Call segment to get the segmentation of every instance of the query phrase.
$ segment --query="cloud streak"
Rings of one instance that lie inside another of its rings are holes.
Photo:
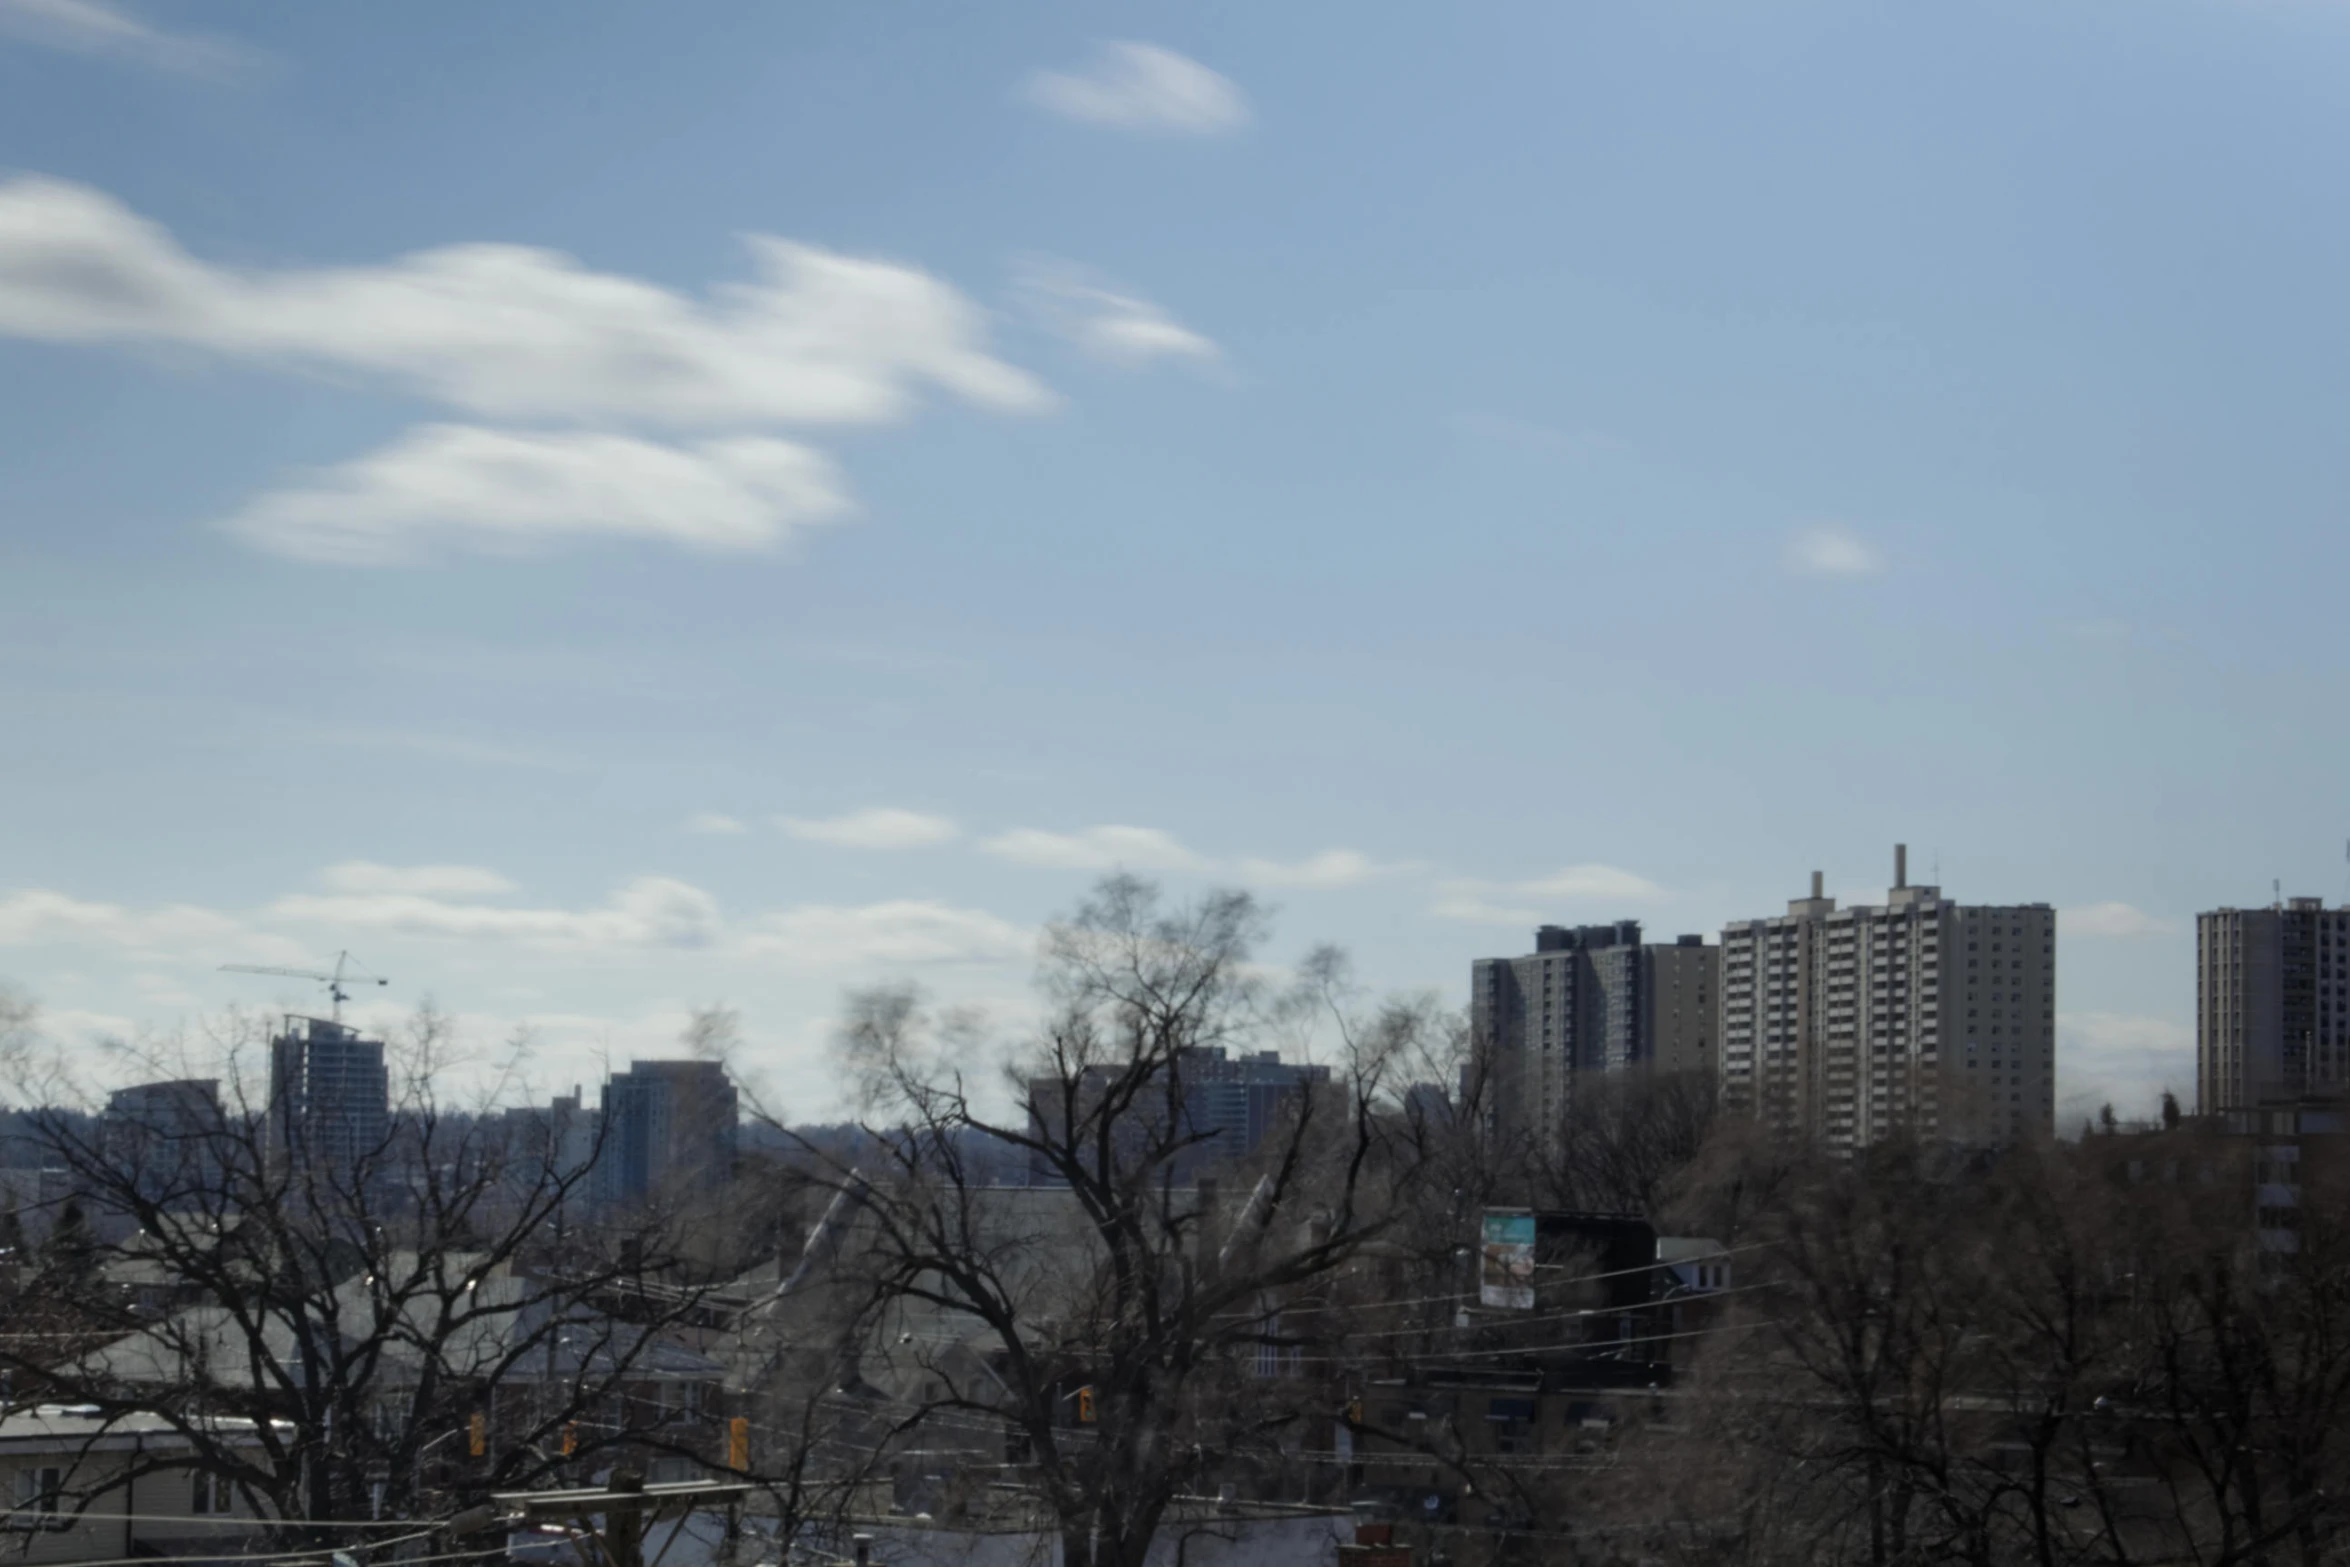
[[[328,866],[321,874],[321,882],[332,892],[351,895],[496,896],[517,891],[514,882],[487,868],[463,865],[425,865],[401,867],[354,859]]]
[[[77,898],[48,889],[32,888],[0,896],[0,947],[77,943],[120,948],[143,957],[186,957],[209,961],[233,960],[278,964],[301,962],[308,954],[292,941],[252,929],[244,920],[207,908],[183,903],[145,910]]]
[[[2174,922],[2156,918],[2125,902],[2111,901],[2060,911],[2058,920],[2060,932],[2067,937],[2120,938],[2173,934],[2179,928]]]
[[[166,31],[145,22],[124,7],[109,0],[0,0],[0,34],[64,52],[113,60],[164,73],[222,81],[247,77],[263,62],[260,54],[224,40]]]
[[[1669,896],[1664,888],[1635,872],[1605,864],[1586,863],[1567,866],[1542,877],[1505,883],[1462,878],[1443,883],[1429,912],[1436,917],[1470,923],[1506,925],[1538,924],[1557,916],[1557,905],[1634,905],[1658,902]]]
[[[1024,82],[1021,94],[1032,104],[1070,120],[1127,130],[1192,135],[1217,135],[1246,126],[1251,116],[1247,98],[1233,81],[1186,56],[1157,44],[1128,40],[1103,43],[1085,66],[1075,71],[1039,70]]]
[[[297,894],[278,899],[266,911],[271,918],[304,925],[428,938],[510,942],[549,950],[584,951],[709,948],[717,944],[724,926],[715,898],[690,884],[664,876],[641,876],[620,885],[602,906],[583,909],[539,908],[486,904],[416,892]]]
[[[877,422],[904,416],[924,386],[988,408],[1019,413],[1049,406],[1052,397],[1033,377],[987,352],[984,313],[953,287],[919,269],[766,236],[748,238],[755,276],[697,299],[640,279],[590,270],[563,253],[512,244],[465,244],[418,252],[378,266],[234,272],[193,258],[167,231],[93,188],[53,179],[22,178],[0,185],[0,333],[52,341],[172,343],[241,358],[314,364],[381,375],[455,407],[483,416],[628,421],[688,427]]]
[[[1125,368],[1144,368],[1166,359],[1211,365],[1221,359],[1221,349],[1206,336],[1180,323],[1161,306],[1141,296],[1091,279],[1083,270],[1058,263],[1034,263],[1024,270],[1017,286],[1027,314],[1036,324],[1099,362]]]
[[[1789,543],[1787,557],[1789,567],[1800,574],[1842,577],[1874,575],[1885,569],[1882,554],[1873,544],[1846,530],[1822,525],[1799,532]]]
[[[521,433],[437,423],[411,431],[388,448],[331,470],[310,483],[264,496],[225,523],[227,530],[266,552],[315,563],[370,566],[420,562],[451,551],[522,557],[580,540],[651,540],[712,554],[759,552],[779,546],[796,526],[829,520],[848,508],[837,473],[825,455],[796,443],[758,436],[681,446],[598,433]]]
[[[790,837],[839,847],[890,850],[930,846],[950,842],[960,836],[960,828],[950,819],[897,808],[869,808],[830,818],[816,819],[781,817],[777,823]]]
[[[1070,834],[1027,828],[1014,829],[980,841],[980,851],[1018,865],[1065,870],[1198,870],[1208,868],[1209,862],[1161,829],[1111,824],[1087,828]]]

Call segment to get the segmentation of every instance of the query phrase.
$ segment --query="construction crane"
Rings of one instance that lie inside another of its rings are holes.
[[[365,972],[362,965],[357,965],[349,951],[339,951],[333,970],[329,972],[282,967],[235,964],[222,965],[219,971],[244,973],[301,979],[326,985],[332,1006],[332,1020],[339,1025],[342,1005],[350,998],[348,984],[372,982],[380,986],[388,985],[389,979]],[[348,972],[355,968],[362,970],[355,976]]]

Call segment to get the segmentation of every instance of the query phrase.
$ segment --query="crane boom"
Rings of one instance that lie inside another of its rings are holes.
[[[331,972],[274,966],[235,964],[221,965],[219,971],[244,973],[301,979],[326,985],[332,1006],[332,1020],[339,1025],[341,1008],[349,998],[348,984],[372,982],[380,986],[388,986],[388,978],[365,973],[353,976],[346,972],[356,965],[349,951],[340,951]]]

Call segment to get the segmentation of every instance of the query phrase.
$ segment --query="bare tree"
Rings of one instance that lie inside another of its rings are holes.
[[[707,1314],[708,1284],[681,1270],[662,1214],[600,1209],[588,1200],[601,1131],[548,1125],[547,1113],[498,1114],[496,1092],[515,1079],[493,1063],[487,1096],[467,1109],[442,1103],[433,1085],[452,1045],[446,1021],[426,1011],[391,1054],[387,1114],[298,1119],[273,1102],[255,1056],[269,1048],[251,1019],[231,1018],[211,1039],[147,1052],[139,1063],[167,1080],[86,1116],[99,1102],[60,1061],[35,1086],[34,1134],[46,1159],[66,1174],[82,1217],[74,1263],[47,1281],[48,1333],[0,1338],[0,1360],[17,1382],[111,1415],[150,1410],[169,1418],[187,1449],[146,1467],[193,1467],[227,1479],[268,1516],[294,1521],[417,1515],[463,1494],[609,1466],[618,1455],[724,1459],[714,1417],[698,1396],[717,1381],[717,1365],[682,1346],[676,1329]]]
[[[889,1318],[871,1374],[889,1378],[895,1432],[959,1440],[970,1459],[996,1455],[1033,1487],[1072,1567],[1138,1567],[1177,1498],[1280,1462],[1324,1392],[1304,1371],[1318,1286],[1384,1227],[1391,1196],[1370,1190],[1381,1131],[1377,1096],[1393,1058],[1421,1025],[1412,1008],[1394,1009],[1358,1024],[1346,1006],[1342,967],[1326,953],[1307,963],[1297,984],[1276,991],[1250,966],[1265,920],[1248,896],[1224,892],[1168,909],[1148,884],[1117,876],[1046,939],[1041,984],[1051,1010],[1036,1040],[1008,1063],[1010,1114],[991,1112],[964,1076],[977,1039],[953,1018],[933,1027],[904,991],[856,996],[842,1044],[871,1097],[875,1167],[838,1182],[859,1203],[863,1267]],[[1339,1043],[1327,1079],[1288,1095],[1253,1153],[1226,1147],[1192,1100],[1209,1052],[1297,1044],[1315,1019],[1334,1026]],[[979,1175],[988,1149],[1012,1149],[1033,1173],[1027,1188],[990,1187]]]

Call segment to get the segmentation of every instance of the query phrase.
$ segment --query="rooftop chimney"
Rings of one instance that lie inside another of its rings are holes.
[[[1906,844],[1896,844],[1894,854],[1894,887],[1898,890],[1907,886],[1906,865]]]
[[[1810,896],[1814,901],[1824,897],[1824,872],[1815,869],[1811,874]]]

